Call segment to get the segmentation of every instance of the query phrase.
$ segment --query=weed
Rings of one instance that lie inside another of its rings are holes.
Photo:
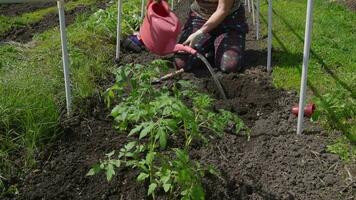
[[[354,162],[356,158],[356,147],[350,144],[350,140],[349,142],[348,139],[344,137],[339,137],[335,143],[327,146],[327,151],[331,153],[338,154],[341,158],[343,160],[348,162],[349,161]]]

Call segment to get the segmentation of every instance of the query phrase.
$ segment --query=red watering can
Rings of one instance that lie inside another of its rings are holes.
[[[162,56],[180,51],[184,51],[192,54],[196,54],[198,52],[191,47],[180,44],[177,44],[177,38],[180,33],[181,29],[181,25],[177,16],[171,11],[167,2],[166,1],[156,2],[149,0],[147,7],[147,12],[142,25],[141,26],[139,35],[145,46],[148,50],[158,55]]]
[[[150,51],[158,55],[162,56],[173,53],[177,52],[182,51],[195,55],[203,61],[211,74],[220,92],[223,99],[227,99],[221,84],[215,75],[214,72],[209,63],[205,58],[194,49],[189,46],[186,46],[181,44],[177,44],[177,38],[179,34],[181,29],[181,25],[177,16],[169,9],[169,5],[166,1],[156,2],[149,0],[147,7],[147,12],[142,25],[140,29],[139,35],[146,48]],[[171,74],[161,78],[154,82],[159,82],[163,80],[168,77],[168,78],[183,72],[185,70],[179,70]]]

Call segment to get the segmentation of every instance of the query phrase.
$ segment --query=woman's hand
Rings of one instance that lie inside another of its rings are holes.
[[[204,34],[202,30],[200,29],[190,35],[184,43],[183,41],[183,45],[188,45],[192,47],[193,47],[195,43],[196,43],[202,38]]]

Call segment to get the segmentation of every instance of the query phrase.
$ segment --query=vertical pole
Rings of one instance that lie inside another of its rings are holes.
[[[244,5],[248,4],[247,3],[247,0],[245,0]]]
[[[254,6],[254,0],[251,0],[252,15],[253,25],[255,26],[256,25],[255,20],[255,6],[254,8],[255,4]]]
[[[171,10],[174,10],[174,0],[172,0],[171,3]]]
[[[61,41],[62,53],[62,57],[64,76],[65,86],[66,102],[67,114],[70,115],[71,111],[71,103],[72,99],[71,94],[70,80],[69,59],[67,46],[67,42],[65,22],[64,4],[63,0],[58,0],[57,3],[59,15],[60,31]]]
[[[251,0],[247,0],[248,12],[251,12],[250,1]]]
[[[256,18],[256,40],[259,40],[260,22],[260,0],[257,0],[257,4],[256,8],[257,6],[256,15],[257,13]]]
[[[305,97],[307,86],[307,76],[308,70],[309,58],[311,42],[311,36],[313,20],[313,0],[308,0],[307,7],[306,21],[305,36],[304,48],[303,61],[302,73],[301,82],[300,94],[299,105],[298,121],[297,130],[297,134],[299,135],[302,133],[303,129],[304,108],[305,104]]]
[[[122,0],[118,0],[118,8],[117,25],[117,36],[116,53],[116,62],[118,62],[120,58],[120,49],[121,33],[121,26],[122,10]]]
[[[268,46],[267,69],[268,72],[271,72],[271,68],[272,52],[272,0],[268,0]]]
[[[143,20],[145,12],[145,0],[141,0],[141,20]]]

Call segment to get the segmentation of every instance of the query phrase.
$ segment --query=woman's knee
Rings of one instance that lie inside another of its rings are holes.
[[[224,52],[220,60],[220,61],[219,65],[221,70],[224,72],[230,73],[231,72],[237,72],[241,70],[243,66],[243,57],[241,53],[237,53],[236,51],[230,51],[228,50]]]

